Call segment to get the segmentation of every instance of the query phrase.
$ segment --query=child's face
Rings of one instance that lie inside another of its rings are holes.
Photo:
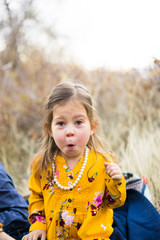
[[[86,110],[82,104],[78,101],[74,99],[70,99],[66,104],[60,105],[55,106],[54,110],[53,111],[53,118],[51,126],[51,134],[56,144],[61,151],[61,156],[68,160],[72,159],[73,160],[78,160],[82,157],[84,153],[84,149],[88,142],[90,137],[94,132],[94,130],[88,118]]]

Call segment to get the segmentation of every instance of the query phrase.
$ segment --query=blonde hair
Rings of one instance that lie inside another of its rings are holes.
[[[67,82],[65,83],[61,83],[55,86],[48,98],[45,107],[45,112],[44,116],[45,127],[44,135],[42,140],[41,149],[33,160],[31,165],[32,167],[34,163],[36,163],[36,167],[35,172],[39,174],[40,174],[43,168],[48,166],[48,164],[51,164],[55,151],[59,150],[53,138],[50,133],[51,131],[51,127],[53,116],[53,111],[55,107],[55,106],[64,104],[72,98],[76,99],[76,100],[80,101],[86,110],[88,117],[89,120],[91,124],[95,119],[95,107],[94,109],[92,98],[89,92],[86,87],[80,84]],[[95,132],[90,138],[87,145],[89,149],[93,149],[95,152],[99,152],[99,149],[104,149],[99,138]],[[38,159],[37,157],[38,154]]]

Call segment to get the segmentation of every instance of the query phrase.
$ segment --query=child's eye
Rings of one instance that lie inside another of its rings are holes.
[[[65,124],[63,121],[61,121],[57,123],[57,125],[62,126]]]
[[[77,120],[75,123],[77,124],[75,125],[81,125],[82,123],[82,121],[81,120]]]

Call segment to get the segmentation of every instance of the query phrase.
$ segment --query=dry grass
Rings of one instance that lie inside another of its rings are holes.
[[[160,79],[159,62],[155,65],[154,69],[150,69],[145,77],[135,70],[127,73],[110,72],[102,70],[98,70],[93,72],[88,72],[73,64],[69,65],[52,64],[48,62],[38,53],[34,53],[33,58],[26,61],[24,65],[21,64],[16,70],[4,68],[0,70],[0,85],[1,97],[0,106],[1,110],[0,121],[0,142],[0,160],[4,165],[12,177],[18,190],[24,195],[28,193],[29,163],[37,148],[38,140],[42,134],[41,124],[40,120],[42,107],[45,97],[53,86],[64,79],[69,81],[71,79],[85,83],[90,89],[94,96],[104,136],[111,145],[113,149],[119,155],[121,167],[124,172],[128,171],[148,178],[148,185],[152,195],[153,203],[158,210],[160,209],[160,190],[158,184],[160,181],[160,176],[159,172],[160,166],[160,150],[159,146],[160,138]]]
[[[152,200],[156,208],[160,211],[160,191],[158,186],[157,188],[157,186],[160,181],[159,166],[160,168],[160,148],[158,148],[159,141],[160,137],[160,133],[159,129],[152,126],[152,129],[146,130],[148,129],[143,129],[142,131],[135,125],[130,129],[130,133],[129,133],[127,142],[127,146],[125,148],[122,143],[119,149],[122,161],[121,162],[121,166],[124,171],[129,171],[134,173],[140,176],[140,177],[144,176],[147,177],[148,181],[148,186],[152,194]]]

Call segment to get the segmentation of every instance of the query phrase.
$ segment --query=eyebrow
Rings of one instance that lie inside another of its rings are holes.
[[[74,115],[73,118],[86,118],[86,116],[82,114],[76,114],[78,115]],[[55,119],[54,117],[54,120],[65,119],[65,115],[61,115],[59,117],[58,115]]]
[[[75,118],[79,118],[84,117],[82,118],[86,117],[86,116],[82,114],[78,114],[73,117]]]

